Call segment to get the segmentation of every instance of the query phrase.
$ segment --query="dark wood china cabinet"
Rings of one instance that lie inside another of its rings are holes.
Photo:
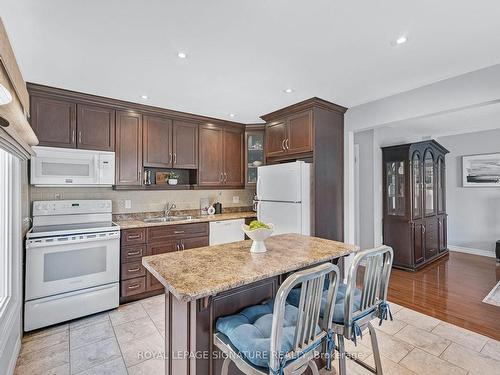
[[[394,251],[394,266],[402,269],[416,270],[422,267],[447,253],[447,220],[446,205],[445,156],[449,151],[434,140],[381,148],[383,152],[383,230],[384,244],[391,246]]]

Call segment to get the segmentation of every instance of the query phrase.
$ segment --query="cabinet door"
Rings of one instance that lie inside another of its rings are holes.
[[[59,147],[72,148],[76,148],[76,104],[71,102],[56,99],[33,96],[31,98],[31,125],[34,131],[37,136],[41,146]]]
[[[200,247],[209,246],[209,237],[194,237],[192,238],[187,238],[179,241],[182,250],[184,250],[196,248]]]
[[[107,151],[114,151],[115,147],[115,110],[107,108],[94,106],[84,105],[77,105],[77,147],[83,149]]]
[[[173,121],[173,135],[172,139],[173,147],[173,168],[194,169],[198,169],[198,130],[199,124],[181,121]]]
[[[120,111],[116,115],[116,185],[131,186],[140,186],[142,182],[142,115],[137,113]]]
[[[210,125],[201,125],[199,131],[199,172],[198,185],[203,186],[221,186],[223,178],[223,127],[215,125]]]
[[[257,180],[257,166],[266,164],[265,163],[264,138],[265,136],[264,130],[251,130],[245,132],[245,185],[248,187],[255,187]]]
[[[172,144],[172,120],[163,117],[153,116],[144,116],[143,133],[143,165],[149,167],[171,168],[173,159]]]
[[[148,256],[161,254],[176,251],[178,250],[178,245],[176,241],[169,241],[165,242],[156,244],[151,244],[147,246],[147,252]],[[146,271],[146,292],[163,289],[163,285],[150,273]]]
[[[224,185],[235,187],[243,187],[245,182],[244,171],[244,129],[239,127],[227,127],[224,131],[224,141],[223,152],[224,166],[223,170],[224,174]]]
[[[426,218],[425,231],[425,259],[429,259],[434,257],[438,252],[438,222],[436,217]]]
[[[287,137],[287,127],[285,121],[276,121],[271,123],[266,126],[266,156],[270,157],[274,156],[278,156],[286,154],[285,141]]]
[[[434,215],[436,212],[436,174],[435,161],[434,156],[431,151],[427,150],[425,153],[424,162],[424,212],[426,216]]]
[[[312,113],[311,111],[307,111],[289,117],[287,120],[287,139],[285,142],[285,147],[288,153],[301,153],[313,151],[313,136]]]
[[[425,230],[422,223],[421,222],[417,222],[414,226],[413,240],[414,246],[414,263],[417,264],[423,261],[424,259],[424,253],[425,243],[424,230]]]
[[[443,252],[443,251],[447,250],[447,227],[446,216],[441,216],[443,217],[438,217],[438,237],[439,249],[438,247],[439,252]]]

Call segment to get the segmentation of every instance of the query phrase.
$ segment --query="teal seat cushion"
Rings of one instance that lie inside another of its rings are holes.
[[[268,368],[270,356],[270,347],[274,300],[273,298],[263,304],[247,307],[237,314],[219,318],[216,323],[216,330],[227,336],[233,345],[245,359],[256,366]],[[295,329],[298,311],[297,307],[287,303],[285,307],[282,342],[280,353],[284,354],[292,350]],[[319,333],[321,327],[317,326],[317,332]]]
[[[343,283],[339,285],[335,303],[333,317],[332,321],[341,325],[344,321],[344,303],[347,285]],[[290,292],[288,297],[287,302],[294,306],[298,306],[299,304],[301,288],[299,287],[294,289]],[[355,311],[359,309],[361,305],[361,297],[362,291],[357,287],[354,292],[353,311]],[[328,295],[327,285],[326,282],[322,296],[322,302],[320,312],[320,316],[323,317]]]

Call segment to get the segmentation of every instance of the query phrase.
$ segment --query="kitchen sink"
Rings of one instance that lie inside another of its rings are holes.
[[[176,221],[192,220],[192,219],[196,218],[192,216],[169,216],[167,217],[147,218],[143,220],[144,222],[151,223],[169,222]]]

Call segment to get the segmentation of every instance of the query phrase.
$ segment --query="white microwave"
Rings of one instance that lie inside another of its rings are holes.
[[[32,147],[36,154],[31,160],[31,185],[40,186],[112,186],[115,182],[115,152],[110,152],[75,149],[56,148],[50,147],[34,146]]]

